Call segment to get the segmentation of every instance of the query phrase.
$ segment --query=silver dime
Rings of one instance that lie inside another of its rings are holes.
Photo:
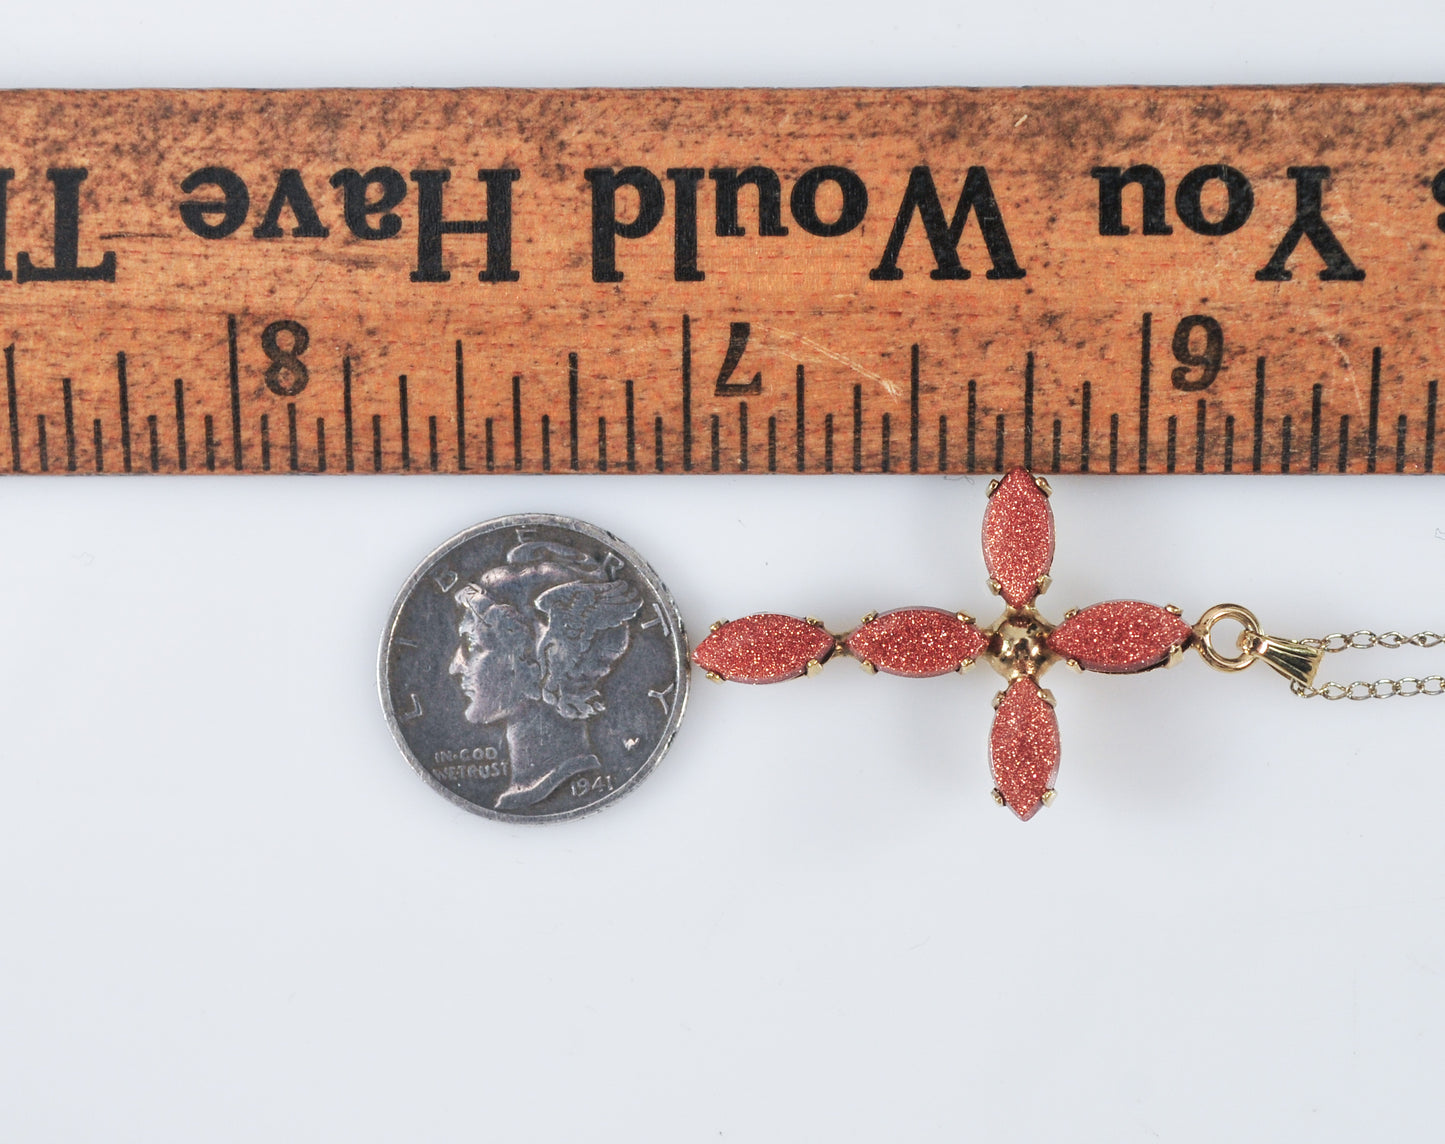
[[[550,822],[586,814],[632,790],[664,754],[683,715],[688,685],[687,641],[673,600],[654,572],[629,546],[596,526],[562,516],[528,514],[499,518],[468,529],[435,550],[409,578],[394,606],[382,640],[378,679],[385,716],[405,756],[433,787],[459,805],[490,818]]]

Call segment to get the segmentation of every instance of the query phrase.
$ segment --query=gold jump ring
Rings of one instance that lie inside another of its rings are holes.
[[[1248,609],[1236,604],[1226,603],[1212,607],[1205,612],[1194,628],[1197,640],[1196,645],[1201,656],[1208,665],[1220,671],[1229,672],[1240,671],[1250,666],[1258,658],[1247,642],[1251,636],[1257,637],[1260,630],[1258,618]],[[1243,626],[1237,642],[1239,654],[1235,656],[1225,656],[1218,651],[1212,641],[1212,631],[1220,621],[1233,620]]]

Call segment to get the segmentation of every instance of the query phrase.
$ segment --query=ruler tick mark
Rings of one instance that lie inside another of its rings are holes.
[[[176,378],[174,383],[175,399],[175,425],[177,449],[177,461],[180,471],[185,472],[188,467],[188,452],[186,436],[184,383],[182,378]]]
[[[523,464],[523,419],[522,412],[521,379],[520,375],[514,375],[512,379],[512,411],[513,417],[514,471],[521,471]]]
[[[1051,471],[1056,474],[1060,472],[1061,468],[1062,424],[1060,418],[1054,418],[1052,425],[1052,444]]]
[[[542,453],[542,471],[547,472],[551,471],[551,423],[549,414],[543,414],[540,422]]]
[[[1439,383],[1438,379],[1429,382],[1427,392],[1424,456],[1424,471],[1429,473],[1434,471],[1436,423]]]
[[[1346,414],[1341,416],[1339,426],[1337,472],[1344,473],[1347,469],[1350,441],[1350,416]]]
[[[1292,416],[1287,414],[1282,417],[1280,435],[1280,472],[1286,474],[1290,472],[1292,461]]]
[[[806,442],[805,429],[805,367],[800,363],[796,369],[795,422],[795,471],[801,473],[805,471],[806,465],[805,446]]]
[[[939,472],[946,472],[948,463],[948,427],[946,415],[940,413],[938,421],[938,458],[937,467]]]
[[[40,470],[43,474],[49,471],[49,465],[46,420],[45,415],[41,414],[36,417],[37,425],[37,440]]]
[[[269,418],[268,414],[261,414],[259,421],[261,444],[261,450],[262,472],[269,472],[271,467],[269,424]]]
[[[1316,474],[1319,470],[1321,443],[1321,413],[1323,390],[1323,384],[1316,384],[1312,387],[1311,410],[1311,426],[1309,471]]]
[[[1367,472],[1372,473],[1376,472],[1378,447],[1378,430],[1381,378],[1382,350],[1377,346],[1373,348],[1372,357],[1367,448]]]
[[[636,439],[635,418],[634,385],[633,379],[629,378],[625,380],[625,418],[626,470],[630,473],[636,472],[637,468],[636,457]]]
[[[205,414],[203,420],[205,455],[206,459],[205,463],[208,472],[214,472],[216,465],[216,443],[214,435],[214,423],[212,414]],[[99,427],[99,421],[97,421],[97,430]]]
[[[1253,447],[1252,466],[1255,473],[1262,472],[1264,426],[1266,359],[1261,355],[1256,361],[1256,379],[1253,416]]]
[[[654,465],[655,471],[660,473],[664,471],[664,423],[661,414],[654,417]]]
[[[299,449],[297,415],[297,408],[295,402],[288,402],[286,407],[288,427],[288,460],[289,470],[294,473],[299,471]]]
[[[457,441],[457,464],[459,472],[468,472],[465,409],[464,371],[463,344],[459,338],[455,343],[455,377],[456,399]],[[438,467],[433,463],[433,471]]]
[[[1138,471],[1142,473],[1148,470],[1150,400],[1152,324],[1152,312],[1145,312],[1142,317],[1141,328],[1141,349],[1139,395],[1139,428]]]
[[[429,468],[431,472],[437,472],[439,467],[438,421],[436,415],[429,415],[428,420],[428,454]]]
[[[1080,464],[1081,472],[1086,473],[1090,472],[1091,450],[1091,424],[1090,426],[1092,390],[1091,382],[1087,381],[1082,382],[1081,393],[1081,413]]]
[[[966,463],[966,472],[971,473],[976,472],[977,399],[977,384],[975,379],[969,379],[967,389]]]
[[[132,470],[131,433],[126,354],[119,351],[116,356],[117,381],[119,400],[119,410],[123,471],[129,474]]]
[[[995,457],[993,470],[1000,473],[1004,472],[1005,449],[1005,414],[996,414],[995,423]]]
[[[1205,462],[1207,401],[1202,398],[1197,401],[1196,416],[1195,473],[1203,473]]]
[[[17,382],[15,360],[15,347],[13,343],[4,349],[12,470],[17,473],[21,471],[21,445],[19,424]],[[0,182],[1,190],[4,182]]]
[[[94,418],[93,422],[94,472],[99,473],[104,473],[104,438],[103,425],[100,418]]]
[[[64,421],[66,445],[66,471],[71,472],[76,472],[76,442],[74,422],[74,405],[71,378],[62,378]]]
[[[919,424],[920,390],[920,370],[919,361],[920,349],[918,343],[913,343],[911,347],[910,382],[910,436],[909,471],[915,473],[919,472]]]
[[[1025,468],[1033,468],[1034,407],[1034,355],[1031,351],[1026,354],[1024,378],[1023,417],[1023,452]],[[997,467],[1002,470],[1002,461]]]
[[[1119,423],[1119,416],[1116,412],[1110,415],[1109,473],[1117,473],[1118,467]]]
[[[883,412],[881,419],[881,466],[883,473],[891,472],[891,458],[890,454],[891,438],[891,418],[889,413]]]
[[[10,281],[13,277],[12,272],[7,268],[6,245],[6,226],[8,183],[14,176],[14,170],[10,168],[0,168],[0,281]]]
[[[568,394],[570,449],[570,469],[575,472],[579,470],[579,433],[578,416],[579,394],[579,369],[577,352],[568,354]]]
[[[608,469],[607,436],[607,424],[605,416],[599,416],[598,420],[597,441],[597,464],[599,473],[606,473]]]
[[[403,471],[411,471],[411,461],[409,425],[408,381],[407,376],[403,374],[398,377],[398,404],[400,423],[400,435],[401,461]]]
[[[373,456],[373,472],[380,472],[382,468],[383,454],[382,425],[382,419],[380,415],[372,415]]]
[[[692,368],[690,315],[684,314],[682,320],[681,377],[681,408],[682,460],[684,472],[691,472],[693,468],[692,399],[691,388]],[[712,471],[718,470],[715,463]]]
[[[1231,473],[1233,468],[1235,426],[1235,419],[1233,415],[1226,415],[1223,451],[1223,469],[1225,473]]]
[[[711,453],[711,471],[715,473],[719,471],[720,465],[720,423],[718,414],[711,414],[710,419]]]
[[[316,420],[317,473],[325,473],[328,467],[325,424],[324,417],[318,416]]]
[[[146,417],[148,438],[150,471],[154,473],[158,473],[160,466],[160,453],[158,419],[157,415],[151,414]]]
[[[1395,472],[1399,474],[1405,471],[1406,448],[1407,438],[1407,415],[1402,413],[1398,415],[1397,426],[1395,460]]]
[[[227,324],[228,358],[228,372],[231,408],[233,462],[234,471],[239,473],[244,469],[239,368],[237,320],[236,315],[228,315]],[[125,469],[130,469],[128,444],[126,445]],[[122,422],[123,442],[128,436],[128,427]],[[349,395],[349,369],[346,375],[348,397]]]
[[[343,369],[343,408],[345,468],[347,472],[355,472],[354,456],[354,438],[352,392],[352,370],[350,356],[345,356],[342,361]]]

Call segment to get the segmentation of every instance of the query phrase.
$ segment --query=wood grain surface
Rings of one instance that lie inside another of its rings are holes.
[[[1023,462],[1043,471],[1425,472],[1437,468],[1445,247],[1445,88],[1396,86],[1208,89],[0,92],[0,332],[7,377],[0,469],[18,472],[989,471]]]

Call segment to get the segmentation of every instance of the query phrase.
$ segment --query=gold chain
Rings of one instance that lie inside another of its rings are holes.
[[[1445,694],[1445,675],[1436,674],[1423,678],[1410,677],[1353,682],[1347,685],[1332,681],[1313,687],[1296,681],[1290,685],[1294,693],[1304,698],[1321,697],[1330,700],[1348,699],[1353,700]],[[1366,650],[1378,647],[1392,650],[1408,646],[1432,648],[1445,643],[1445,636],[1428,630],[1410,636],[1394,631],[1378,633],[1362,629],[1349,634],[1335,633],[1320,639],[1305,639],[1298,642],[1324,653],[1335,653],[1347,650]]]

